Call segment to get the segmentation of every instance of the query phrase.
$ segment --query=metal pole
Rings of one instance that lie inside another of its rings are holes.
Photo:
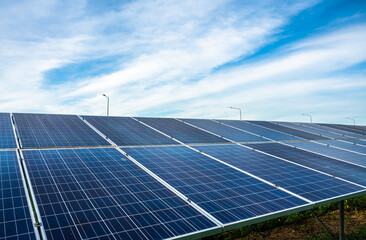
[[[242,120],[242,117],[241,108],[233,107],[227,107],[229,108],[239,110],[240,116],[240,120]]]
[[[109,98],[106,94],[102,94],[103,96],[107,98],[107,116],[109,116]]]
[[[339,238],[340,240],[344,240],[344,200],[341,200],[339,203],[339,219],[340,217],[339,222]]]
[[[355,119],[349,118],[345,118],[351,120],[352,120],[354,124],[354,128],[355,126],[356,128]]]
[[[309,116],[310,120],[310,123],[312,123],[312,116],[308,114],[301,113],[301,115],[308,116]]]

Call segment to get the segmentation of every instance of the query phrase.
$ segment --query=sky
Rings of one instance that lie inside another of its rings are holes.
[[[309,117],[300,114],[311,114],[314,122],[323,122],[353,124],[351,117],[358,124],[366,125],[366,0],[310,0],[290,1],[264,0],[258,1],[236,0],[151,0],[143,1],[91,0],[70,0],[0,1],[0,112],[16,112],[105,115],[107,100],[102,94],[110,96],[110,116],[141,116],[166,117],[239,119],[239,111],[227,107],[241,107],[244,120],[309,121]]]

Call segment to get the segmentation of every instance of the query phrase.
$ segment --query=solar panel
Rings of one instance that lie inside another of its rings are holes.
[[[307,132],[312,133],[317,135],[321,135],[325,137],[337,139],[346,139],[350,137],[348,137],[338,133],[334,133],[327,131],[319,129],[314,128],[300,124],[287,122],[279,122],[280,125],[286,126],[292,128],[294,128],[298,130]]]
[[[184,146],[164,146],[162,147],[143,147],[123,148],[123,150],[154,173],[186,196],[192,201],[208,212],[224,224],[232,224],[238,221],[243,221],[269,214],[288,210],[295,207],[303,207],[308,203],[302,200],[276,188],[203,155]]]
[[[364,154],[366,155],[366,146],[358,145],[353,144],[352,142],[342,141],[335,140],[331,140],[329,141],[323,141],[320,143],[326,144],[330,144],[328,145],[340,148],[347,150],[352,151],[359,153]]]
[[[300,123],[309,127],[319,129],[327,131],[334,133],[338,133],[345,136],[346,137],[360,138],[363,137],[361,134],[357,134],[355,133],[349,132],[342,130],[329,127],[322,125],[315,124],[309,123]]]
[[[366,133],[366,130],[362,129],[364,128],[358,128],[357,126],[353,126],[337,124],[319,124],[325,126],[332,128],[343,130],[354,133],[362,135],[364,137]]]
[[[329,138],[322,136],[314,134],[304,132],[299,130],[293,129],[279,125],[278,124],[264,121],[248,121],[254,124],[272,129],[278,131],[302,138],[310,140],[316,140],[325,139],[329,139]]]
[[[267,144],[245,144],[248,146],[265,152],[291,161],[338,177],[366,186],[366,169],[361,167],[360,167],[317,154],[281,144],[277,143],[269,143]]]
[[[0,148],[3,149],[17,148],[13,129],[11,120],[10,115],[9,113],[0,113]]]
[[[141,121],[177,139],[187,144],[196,143],[230,143],[223,139],[216,136],[203,131],[196,128],[183,123],[175,119],[167,118],[136,118]]]
[[[166,145],[177,144],[176,142],[165,136],[142,124],[131,118],[127,117],[113,117],[91,116],[83,116],[85,119],[116,144],[120,146],[124,146],[155,145]]]
[[[201,231],[219,228],[215,224],[130,161],[126,159],[114,148],[90,148],[82,149],[24,150],[24,156],[28,166],[30,178],[39,207],[47,237],[51,239],[61,238],[66,239],[160,239],[180,236],[184,234],[195,234]]]
[[[14,116],[20,139],[23,148],[38,148],[61,147],[99,146],[109,146],[110,144],[89,127],[80,119],[75,115],[64,115],[42,114],[33,114],[15,113]]]
[[[25,191],[17,158],[16,151],[0,151],[0,239],[36,239],[29,208],[27,202]]]
[[[218,120],[218,121],[240,129],[254,133],[264,137],[266,137],[276,141],[284,141],[301,140],[301,138],[298,138],[291,135],[279,132],[266,128],[249,123],[244,121],[234,120]]]
[[[184,121],[201,128],[229,139],[238,142],[264,142],[268,141],[268,140],[258,136],[245,132],[232,128],[216,122],[210,120],[198,119],[181,119]]]
[[[314,202],[318,201],[322,201],[359,191],[364,189],[358,186],[306,168],[279,159],[238,145],[211,145],[203,146],[199,145],[193,147],[199,150],[232,165],[272,183]]]
[[[349,163],[353,163],[362,166],[366,167],[366,156],[357,153],[351,152],[345,150],[339,149],[329,146],[313,142],[290,142],[287,144],[294,146],[305,149],[306,150],[325,155],[330,157],[339,159]]]

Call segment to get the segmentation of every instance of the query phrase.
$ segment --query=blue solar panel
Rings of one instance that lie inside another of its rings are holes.
[[[163,118],[137,118],[141,121],[179,140],[187,144],[194,143],[228,143],[228,141],[211,134],[198,129],[194,127],[190,126],[175,119]]]
[[[366,133],[366,130],[363,129],[356,126],[343,125],[339,124],[319,124],[325,126],[332,128],[338,129],[353,133],[359,134],[363,136],[363,138]]]
[[[184,121],[201,128],[229,139],[238,142],[265,142],[269,140],[267,140],[258,136],[238,130],[233,128],[210,120],[196,119],[181,119]]]
[[[111,145],[75,115],[62,115],[40,114],[30,114],[16,113],[14,116],[22,146],[25,148],[36,148],[59,147],[97,146],[109,146]]]
[[[30,177],[48,239],[159,239],[179,236],[183,234],[190,234],[217,226],[133,163],[125,158],[114,148],[88,149],[31,150],[24,151],[24,156],[28,166]]]
[[[324,136],[329,138],[340,139],[345,139],[350,138],[341,134],[334,133],[327,131],[310,127],[305,125],[295,123],[285,122],[281,122],[278,124],[292,128],[294,128],[301,131],[305,131],[311,133]]]
[[[17,160],[16,151],[0,151],[0,239],[21,239],[25,240],[32,239],[36,239],[30,213],[21,176],[21,174]]]
[[[144,125],[131,118],[127,117],[113,117],[91,116],[83,116],[86,120],[99,130],[116,144],[120,146],[128,146],[151,145],[167,145],[178,144],[171,139]]]
[[[316,153],[339,159],[347,162],[357,164],[366,167],[366,156],[360,154],[339,149],[329,146],[313,142],[290,142],[287,144],[294,146]]]
[[[307,203],[300,199],[260,181],[234,169],[183,146],[164,146],[160,147],[145,147],[123,148],[131,156],[171,185],[205,210],[211,214],[223,223],[227,224],[275,212],[305,205]]]
[[[294,129],[293,129],[283,126],[274,123],[263,121],[248,121],[254,124],[272,129],[278,131],[302,138],[310,140],[316,140],[325,139],[329,139],[329,138],[322,136],[317,135]]]
[[[292,147],[277,143],[270,143],[266,144],[245,144],[248,146],[265,152],[274,155],[308,167],[330,174],[356,183],[366,186],[366,169],[361,167],[360,167],[340,161],[313,153]]]
[[[352,151],[359,153],[364,154],[366,155],[366,146],[359,145],[355,145],[350,142],[335,140],[330,140],[328,141],[321,141],[321,143],[325,144],[329,144],[330,146],[334,146],[340,148]]]
[[[234,127],[254,133],[271,139],[275,141],[284,141],[301,140],[301,138],[298,138],[291,135],[279,132],[266,128],[252,124],[248,122],[236,120],[219,120],[219,122],[230,125]]]
[[[360,134],[353,133],[338,129],[332,128],[325,126],[316,124],[308,123],[300,123],[306,126],[308,126],[312,128],[320,129],[326,131],[328,131],[334,133],[338,133],[345,136],[346,137],[359,138],[364,137]]]
[[[209,145],[207,146],[193,146],[197,149],[252,174],[286,189],[307,199],[313,201],[320,201],[346,194],[350,194],[357,191],[363,190],[363,188],[347,182],[320,173],[270,156],[238,145]]]
[[[15,140],[14,133],[11,120],[10,115],[9,113],[0,113],[0,148],[4,149],[11,148],[17,148],[16,142]]]

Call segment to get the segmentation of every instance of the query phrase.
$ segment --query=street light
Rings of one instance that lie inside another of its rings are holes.
[[[240,114],[240,120],[242,120],[241,108],[231,107],[227,107],[229,108],[239,110]]]
[[[352,120],[354,124],[354,126],[356,126],[355,121],[355,119],[350,118],[346,117],[346,119]]]
[[[312,123],[312,116],[308,114],[301,113],[301,115],[308,116],[310,117],[310,123]]]
[[[107,98],[107,116],[109,116],[109,98],[106,94],[102,94],[103,96]]]

